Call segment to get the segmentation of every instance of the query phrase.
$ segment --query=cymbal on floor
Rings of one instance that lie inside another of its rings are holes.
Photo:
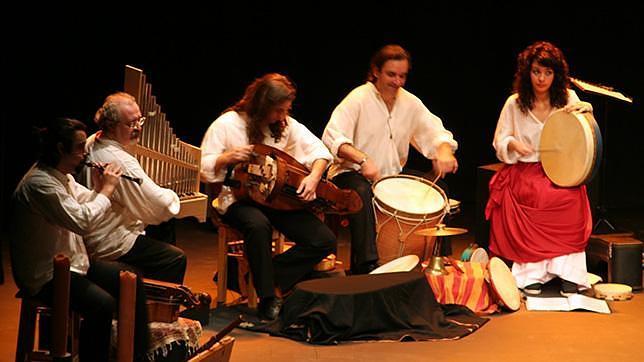
[[[414,234],[424,236],[448,236],[459,235],[464,234],[468,232],[468,230],[463,228],[458,228],[448,227],[444,224],[438,224],[433,227],[419,230],[414,232]]]

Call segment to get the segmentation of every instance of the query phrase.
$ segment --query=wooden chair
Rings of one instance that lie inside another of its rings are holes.
[[[78,341],[80,326],[80,316],[76,313],[70,312],[69,307],[70,273],[69,269],[70,263],[68,258],[58,254],[54,259],[54,300],[52,306],[36,298],[22,295],[21,291],[16,295],[21,299],[20,318],[16,354],[16,362],[35,361],[50,361],[60,359],[74,360],[78,355],[79,345]],[[71,344],[68,350],[68,336],[71,337]],[[51,335],[47,339],[46,328]]]
[[[120,275],[119,320],[118,318],[117,351],[117,362],[132,362],[134,354],[134,339],[135,317],[136,285],[136,275],[127,271],[122,271]],[[229,362],[234,342],[234,338],[226,336],[219,340],[188,359],[188,362]]]

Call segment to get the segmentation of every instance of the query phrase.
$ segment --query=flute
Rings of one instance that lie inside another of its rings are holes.
[[[96,163],[86,160],[85,159],[84,163],[86,166],[98,169],[101,173],[104,171],[104,167]],[[123,174],[122,173],[120,177],[121,177],[133,182],[138,183],[136,184],[141,185],[143,181],[141,178],[131,176]]]

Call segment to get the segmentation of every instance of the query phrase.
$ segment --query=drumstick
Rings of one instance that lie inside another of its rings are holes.
[[[444,259],[446,261],[459,272],[463,274],[466,272],[458,265],[458,260],[457,262],[454,258],[447,256],[445,256]]]

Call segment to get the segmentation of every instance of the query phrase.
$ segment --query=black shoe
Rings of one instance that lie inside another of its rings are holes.
[[[270,321],[274,320],[278,317],[281,310],[282,304],[282,299],[275,297],[267,297],[261,299],[258,308],[258,317],[262,320],[270,320]]]
[[[543,285],[542,283],[533,283],[523,288],[523,292],[528,295],[532,295],[533,296],[541,294],[541,289]]]
[[[561,287],[560,294],[563,296],[567,296],[565,297],[578,293],[578,289],[577,284],[563,279],[561,281]]]
[[[379,267],[379,266],[377,262],[367,262],[369,263],[364,263],[351,268],[351,275],[368,274],[372,271]]]

